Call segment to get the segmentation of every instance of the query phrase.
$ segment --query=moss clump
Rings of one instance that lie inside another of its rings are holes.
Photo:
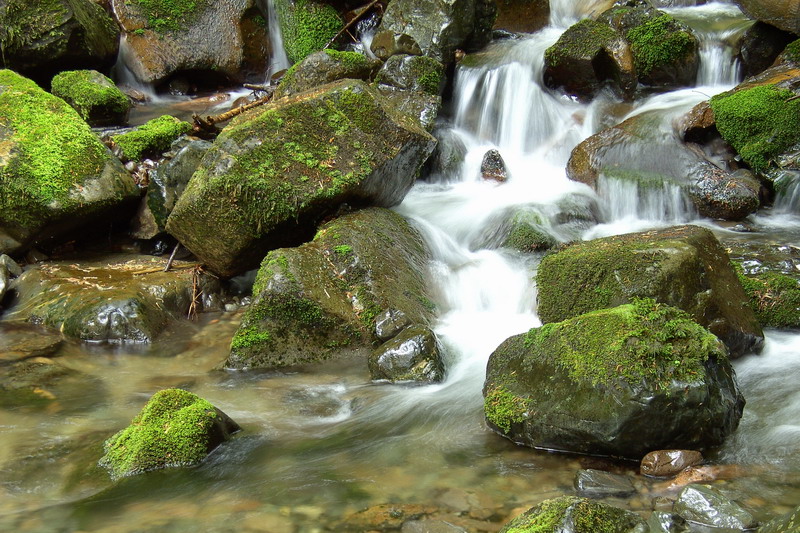
[[[208,0],[129,0],[130,2],[140,6],[148,20],[148,26],[157,32],[176,31],[183,29],[192,16],[209,5]]]
[[[782,58],[783,60],[795,63],[800,63],[800,39],[797,39],[786,46],[782,54]]]
[[[567,529],[580,533],[624,533],[632,530],[637,524],[641,524],[642,520],[634,513],[585,498],[581,498],[573,496],[564,496],[556,499],[547,500],[513,520],[502,529],[500,533],[552,533]]]
[[[794,96],[793,91],[778,88],[772,84],[738,91],[725,93],[713,97],[710,102],[716,122],[717,128],[724,139],[733,146],[745,162],[757,171],[763,171],[769,166],[772,159],[794,145],[800,137],[800,100],[788,100]]]
[[[294,63],[299,62],[313,52],[321,49],[340,31],[344,24],[336,9],[329,5],[306,0],[296,0],[292,2],[288,0],[277,0],[275,5],[278,16],[287,56]]]
[[[127,428],[117,433],[104,443],[105,454],[100,460],[100,465],[108,469],[114,478],[134,475],[161,468],[194,465],[202,461],[213,448],[228,436],[228,429],[235,431],[239,427],[207,401],[189,392],[178,389],[166,389],[155,394]]]
[[[673,63],[687,57],[695,50],[696,40],[685,26],[668,14],[663,14],[627,31],[626,39],[630,42],[638,75],[647,76],[656,68]]]
[[[500,386],[487,391],[484,400],[484,412],[487,419],[505,433],[510,431],[512,423],[520,423],[524,421],[527,416],[528,406],[527,400],[515,395],[504,387]]]
[[[744,274],[741,267],[737,265],[737,274],[748,297],[750,306],[754,311],[759,322],[763,327],[784,328],[800,328],[800,282],[789,276],[774,272],[769,272],[756,276]]]
[[[14,148],[8,164],[0,166],[0,223],[27,225],[39,219],[49,207],[55,204],[67,212],[80,207],[78,200],[71,198],[70,191],[86,177],[100,175],[109,157],[106,149],[77,112],[62,100],[43,91],[32,81],[9,70],[0,70],[0,153],[9,141]]]
[[[545,55],[546,63],[554,67],[558,66],[565,61],[577,58],[592,58],[602,49],[618,37],[614,29],[607,24],[589,19],[584,19],[570,27],[559,39],[557,43],[546,50]]]
[[[146,123],[133,131],[112,137],[112,141],[119,147],[124,157],[129,160],[140,160],[149,155],[157,155],[169,149],[171,143],[181,135],[188,133],[192,128],[190,124],[168,115],[164,115]]]
[[[515,225],[503,243],[503,247],[509,248],[523,252],[530,252],[546,250],[551,248],[557,244],[557,241],[549,234],[531,224],[522,222]]]
[[[53,78],[51,86],[52,93],[68,102],[80,115],[86,121],[92,123],[99,111],[105,115],[125,117],[131,106],[130,100],[119,90],[109,78],[96,71],[81,70],[79,71],[65,71],[60,73]]]
[[[701,380],[705,374],[704,364],[712,355],[716,360],[727,359],[727,354],[717,338],[695,322],[683,311],[645,298],[636,300],[631,304],[585,314],[559,323],[549,324],[533,329],[526,334],[524,345],[541,357],[551,361],[558,353],[558,360],[553,362],[567,372],[574,381],[590,381],[593,385],[614,383],[619,378],[631,385],[639,385],[645,381],[665,390],[672,381],[692,383]]]

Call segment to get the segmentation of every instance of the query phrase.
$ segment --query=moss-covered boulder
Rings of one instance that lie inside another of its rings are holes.
[[[321,50],[344,26],[344,22],[335,8],[325,3],[312,0],[276,0],[273,5],[276,11],[287,56],[293,64],[301,61],[312,53]]]
[[[402,312],[410,324],[428,325],[432,318],[433,308],[427,294],[426,271],[429,254],[420,235],[399,215],[386,209],[372,208],[343,216],[323,226],[313,241],[297,248],[273,250],[264,259],[253,289],[253,301],[231,343],[231,353],[223,365],[232,368],[276,368],[323,361],[327,359],[366,356],[378,342],[386,340],[386,329],[378,324],[377,317],[387,311]]]
[[[120,150],[120,155],[124,160],[139,161],[147,157],[158,157],[163,152],[169,149],[170,145],[182,135],[191,132],[192,125],[169,115],[163,115],[148,122],[128,132],[112,136],[110,141]]]
[[[789,512],[783,516],[775,518],[764,524],[758,529],[758,533],[783,533],[792,531],[796,531],[800,529],[800,506],[794,510]]]
[[[608,505],[591,499],[572,496],[563,496],[558,498],[547,500],[530,509],[504,526],[499,533],[587,533],[591,532],[614,533],[629,533],[642,530],[645,522],[635,513]]]
[[[418,325],[406,328],[392,339],[379,347],[370,354],[368,361],[371,376],[373,380],[396,382],[402,382],[435,383],[443,380],[445,370],[438,342],[435,334],[429,327]]]
[[[268,250],[309,240],[318,222],[335,211],[344,203],[354,206],[391,206],[400,202],[415,180],[421,166],[437,142],[406,115],[399,113],[375,91],[361,81],[343,80],[271,104],[236,118],[218,137],[168,219],[167,230],[219,275],[230,276],[256,267]]]
[[[432,58],[424,56],[406,55],[391,55],[378,72],[375,78],[376,83],[406,90],[424,92],[438,97],[444,88],[446,78],[443,64]]]
[[[745,275],[740,267],[737,273],[747,295],[751,306],[760,324],[765,327],[776,328],[800,328],[800,279],[777,272],[766,272],[755,275]]]
[[[646,85],[669,88],[675,87],[690,86],[694,84],[699,66],[699,41],[687,26],[670,15],[663,12],[659,12],[642,23],[635,26],[626,32],[625,37],[630,44],[639,81]]]
[[[423,54],[446,64],[453,62],[456,49],[471,51],[483,48],[491,39],[491,31],[496,15],[496,3],[492,0],[393,0],[388,6],[377,31],[392,34],[409,36],[418,44]]]
[[[128,97],[121,92],[109,78],[94,70],[83,70],[79,71],[64,71],[54,77],[51,84],[51,93],[63,99],[77,111],[84,120],[92,126],[115,125],[125,124],[132,104]]]
[[[486,421],[491,428],[516,443],[539,448],[640,459],[652,449],[669,448],[703,449],[721,444],[738,426],[744,403],[724,346],[717,338],[695,322],[684,311],[643,298],[619,307],[590,312],[558,323],[548,324],[505,340],[489,358],[484,392]]]
[[[7,0],[0,5],[0,67],[9,68],[33,78],[39,83],[46,84],[54,74],[63,70],[110,67],[116,59],[119,46],[119,30],[113,19],[98,2],[91,0],[39,0],[32,2],[25,0]]]
[[[557,322],[594,310],[613,307],[630,301],[634,298],[650,298],[682,309],[723,341],[734,358],[760,349],[763,343],[763,333],[725,251],[709,230],[695,226],[682,226],[575,243],[544,258],[537,273],[539,316],[544,323]]]
[[[100,459],[100,465],[106,468],[114,479],[170,467],[193,466],[203,461],[207,455],[240,429],[237,423],[207,401],[189,392],[178,389],[166,389],[155,393],[138,415],[132,420],[131,425],[112,436],[104,444],[105,455]]]
[[[140,196],[132,178],[119,161],[101,142],[75,110],[62,100],[42,90],[33,82],[9,70],[0,70],[0,253],[16,254],[23,251],[34,243],[45,243],[50,239],[62,237],[74,229],[92,224],[105,217],[120,213],[122,207]]]
[[[124,33],[126,65],[138,80],[145,83],[160,83],[179,73],[203,73],[195,78],[200,83],[232,81],[242,81],[248,74],[255,73],[263,77],[270,53],[268,45],[253,46],[253,43],[268,43],[269,39],[264,18],[254,0],[231,0],[224,2],[209,0],[131,0],[114,3],[116,17]]]
[[[753,19],[761,21],[791,33],[800,34],[800,20],[798,20],[797,3],[793,0],[735,0],[735,2],[742,10],[746,15]]]
[[[369,82],[380,66],[379,60],[369,58],[357,52],[345,52],[328,49],[310,54],[301,61],[290,68],[283,77],[274,94],[274,98],[280,98],[303,92],[322,85],[342,79],[358,79]]]
[[[41,263],[25,272],[13,282],[11,289],[16,294],[13,303],[3,315],[4,321],[41,324],[61,332],[65,336],[88,341],[129,342],[151,342],[174,317],[186,317],[190,308],[199,312],[203,307],[203,301],[193,289],[194,283],[208,295],[218,292],[218,284],[211,277],[199,275],[195,280],[191,263],[176,262],[170,272],[163,272],[165,261],[154,256],[102,256],[94,261],[62,261]]]

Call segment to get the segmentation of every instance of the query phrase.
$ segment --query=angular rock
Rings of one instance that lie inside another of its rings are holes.
[[[797,38],[792,33],[781,30],[770,24],[762,22],[756,22],[745,32],[739,43],[739,50],[737,57],[740,62],[743,77],[746,78],[761,73],[772,65],[786,46]]]
[[[343,28],[344,23],[335,8],[325,3],[312,0],[276,0],[273,4],[277,14],[283,40],[284,48],[291,63],[298,63],[312,53],[323,49],[326,45]]]
[[[444,65],[438,61],[430,57],[415,55],[394,55],[388,58],[375,77],[375,83],[391,86],[400,89],[427,93],[438,97],[444,88],[446,80]]]
[[[0,253],[19,254],[36,243],[46,243],[66,235],[77,228],[91,225],[125,212],[124,207],[139,198],[139,191],[129,173],[101,142],[75,110],[62,100],[45,92],[31,81],[8,70],[0,70]]]
[[[226,277],[254,268],[269,250],[288,245],[295,245],[310,237],[317,223],[346,203],[353,206],[391,206],[400,202],[413,183],[423,163],[435,146],[435,139],[389,105],[372,89],[359,80],[343,80],[272,104],[234,119],[218,137],[168,219],[167,230],[215,272]]]
[[[433,134],[438,140],[436,148],[426,163],[423,174],[427,176],[435,176],[439,179],[443,179],[447,180],[457,178],[460,172],[462,164],[466,157],[468,151],[463,139],[450,127],[437,127],[433,130]]]
[[[368,82],[380,67],[380,61],[372,59],[356,52],[343,52],[327,49],[310,54],[287,71],[272,97],[281,98],[303,92],[316,87],[342,79],[358,79]]]
[[[751,513],[713,488],[708,486],[694,484],[684,488],[679,494],[674,506],[674,512],[686,520],[701,525],[714,528],[728,528],[742,530],[755,528],[759,523]]]
[[[193,466],[203,461],[206,456],[240,429],[237,423],[207,401],[189,392],[178,389],[165,389],[154,394],[138,415],[132,420],[131,425],[112,436],[104,444],[105,455],[100,459],[100,465],[106,468],[114,479],[141,474],[146,472],[170,467]]]
[[[404,329],[411,324],[410,319],[401,311],[394,309],[389,309],[375,318],[375,336],[380,340],[385,342],[393,338]]]
[[[444,366],[435,332],[424,326],[410,326],[393,338],[373,351],[368,360],[368,364],[372,380],[384,380],[392,382],[410,381],[424,383],[434,383],[442,381],[444,377]]]
[[[796,34],[800,34],[800,20],[798,17],[798,6],[796,0],[735,0],[735,2],[749,18],[758,20],[776,27],[782,30]]]
[[[547,500],[506,524],[499,533],[515,533],[523,531],[532,531],[568,533],[580,533],[592,531],[601,531],[611,533],[629,533],[644,525],[644,521],[635,513],[588,499],[571,496],[563,496],[558,498]]]
[[[405,115],[410,122],[419,125],[424,131],[431,131],[434,126],[442,104],[442,99],[440,96],[431,94],[427,92],[401,89],[384,85],[378,85],[378,91],[388,105],[391,105],[399,113]]]
[[[640,459],[651,449],[678,447],[701,449],[721,444],[738,426],[744,403],[725,349],[717,338],[691,320],[683,311],[647,300],[638,300],[633,304],[592,312],[555,324],[548,324],[505,340],[489,358],[484,389],[486,421],[492,429],[516,443],[539,448]]]
[[[635,493],[636,491],[631,480],[628,476],[592,469],[584,469],[577,472],[573,484],[576,491],[580,496],[592,498],[619,497],[626,497]]]
[[[709,230],[694,226],[680,226],[576,243],[544,258],[537,274],[539,316],[544,323],[556,322],[593,310],[616,306],[636,298],[648,297],[684,310],[697,322],[708,329],[725,343],[732,357],[759,350],[763,344],[763,332],[747,302],[747,298],[724,250]]]
[[[429,325],[433,311],[426,289],[426,271],[429,254],[419,234],[399,215],[387,209],[364,209],[337,219],[323,226],[313,241],[297,248],[271,251],[264,260],[253,288],[253,301],[231,343],[231,353],[223,366],[231,368],[279,368],[334,359],[366,357],[378,340],[376,333],[376,319],[388,310],[404,313],[410,324]]]
[[[493,149],[486,152],[483,157],[480,169],[482,178],[485,180],[492,180],[502,183],[507,180],[507,170],[503,159],[499,151],[495,149]]]
[[[51,84],[51,93],[63,99],[75,109],[85,121],[92,126],[121,125],[125,124],[132,104],[129,98],[118,89],[111,79],[94,70],[84,70],[80,71],[63,71],[54,77]]]
[[[703,462],[703,457],[700,452],[693,450],[656,450],[648,453],[642,460],[640,464],[640,473],[643,475],[657,477],[666,477],[675,476],[688,467],[697,465]]]

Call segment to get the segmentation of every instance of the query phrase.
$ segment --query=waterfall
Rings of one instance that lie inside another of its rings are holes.
[[[270,60],[265,81],[268,83],[274,74],[289,68],[291,64],[286,53],[283,42],[277,11],[274,4],[274,0],[257,0],[262,12],[267,14],[269,39],[270,43]]]

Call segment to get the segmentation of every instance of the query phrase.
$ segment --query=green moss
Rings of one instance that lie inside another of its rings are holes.
[[[65,71],[60,73],[53,78],[51,86],[51,93],[65,100],[81,115],[84,120],[89,120],[95,108],[101,107],[112,113],[119,115],[125,115],[131,107],[130,101],[114,84],[110,79],[95,71],[80,70],[82,71]],[[98,83],[95,79],[102,80],[106,83]]]
[[[352,246],[348,245],[338,245],[333,247],[334,253],[345,256],[351,254],[353,250],[352,251]]]
[[[626,36],[631,45],[638,76],[647,76],[655,69],[664,65],[668,65],[685,58],[696,50],[696,40],[685,26],[668,14],[663,14],[629,30]]]
[[[635,526],[641,522],[634,514],[627,511],[585,498],[581,498],[573,496],[563,496],[555,499],[547,500],[515,519],[502,529],[500,533],[554,533],[568,527],[570,531],[592,533],[620,533],[632,531]]]
[[[510,431],[512,423],[521,423],[527,418],[528,402],[524,399],[515,395],[505,388],[501,386],[492,389],[487,392],[484,399],[484,411],[486,418],[505,433]]]
[[[553,360],[554,354],[559,354],[555,364],[568,372],[574,381],[588,381],[595,385],[612,383],[620,379],[632,385],[639,385],[643,379],[665,389],[672,381],[695,382],[703,377],[705,361],[712,355],[718,360],[727,357],[718,339],[691,319],[688,314],[676,308],[657,303],[650,299],[636,299],[633,304],[592,312],[559,323],[549,324],[530,330],[525,336],[525,345],[540,357]]]
[[[556,44],[547,49],[545,53],[545,61],[552,66],[559,66],[563,61],[573,58],[593,57],[611,42],[617,38],[617,32],[607,24],[589,19],[584,19],[570,27],[559,39]]]
[[[341,29],[345,25],[338,13],[332,6],[307,0],[278,0],[275,4],[287,55],[292,63],[297,63],[312,53],[323,48]]]
[[[797,39],[786,46],[782,54],[784,60],[796,63],[800,63],[800,39]]]
[[[516,224],[503,243],[503,246],[523,252],[529,252],[545,250],[551,248],[556,245],[557,241],[550,235],[538,228],[530,224],[524,223]]]
[[[147,156],[155,156],[169,149],[172,142],[182,135],[191,131],[192,126],[188,123],[168,115],[164,115],[146,123],[133,131],[112,137],[112,141],[120,148],[124,157],[130,160],[140,160]]]
[[[711,99],[710,104],[714,114],[717,128],[724,139],[733,146],[745,162],[757,171],[764,171],[770,164],[772,159],[794,145],[800,137],[800,100],[788,100],[795,95],[792,91],[778,88],[772,85],[768,85],[717,95]]]
[[[740,265],[735,265],[739,279],[748,297],[750,306],[754,311],[759,322],[763,327],[784,328],[800,328],[800,282],[789,276],[774,272],[769,272],[757,275],[745,275]]]
[[[39,219],[48,205],[57,204],[67,212],[80,207],[77,201],[71,198],[70,191],[84,178],[101,174],[109,157],[107,150],[73,108],[60,99],[45,92],[33,82],[9,70],[0,70],[0,152],[7,143],[13,142],[14,154],[9,163],[0,167],[0,221],[12,224],[29,224]],[[13,136],[10,142],[3,138],[9,134]]]
[[[139,5],[148,20],[148,26],[157,32],[174,31],[179,31],[183,29],[192,16],[206,8],[209,4],[209,0],[128,0],[128,2]]]
[[[361,53],[349,51],[341,51],[330,49],[326,49],[325,52],[330,58],[340,63],[348,70],[355,71],[369,68],[370,64],[369,60]]]
[[[220,416],[212,404],[193,394],[179,389],[166,389],[155,394],[127,428],[117,433],[104,443],[105,454],[100,461],[101,465],[108,468],[114,478],[128,476],[166,467],[187,466],[201,462],[209,452],[209,432]]]
[[[232,340],[230,347],[233,350],[238,350],[245,349],[257,346],[261,346],[270,342],[272,338],[269,332],[261,330],[261,329],[255,326],[247,326],[249,327],[238,329]]]

